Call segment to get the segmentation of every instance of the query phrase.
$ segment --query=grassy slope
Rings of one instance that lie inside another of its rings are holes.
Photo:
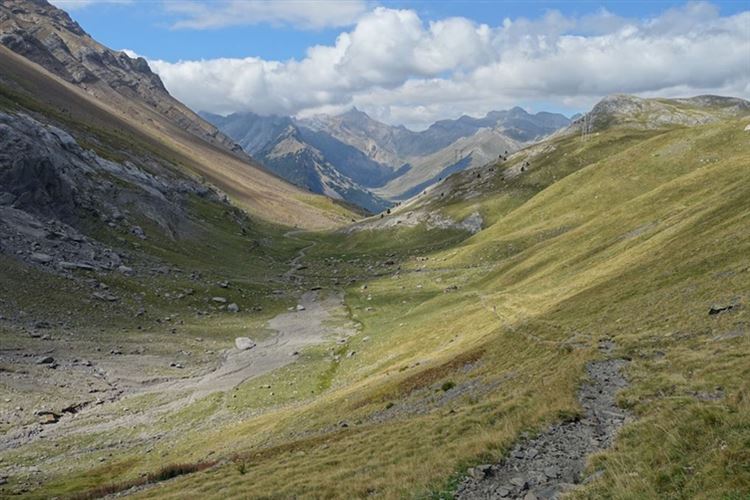
[[[750,489],[749,446],[748,298],[750,294],[750,172],[747,167],[750,150],[742,119],[709,126],[653,132],[642,141],[627,141],[567,176],[541,188],[520,204],[502,209],[496,223],[459,246],[432,254],[427,261],[408,259],[399,277],[372,278],[365,292],[355,283],[346,300],[364,331],[339,352],[358,352],[336,362],[315,353],[294,368],[296,379],[316,380],[316,396],[287,399],[295,404],[265,407],[256,417],[200,436],[188,436],[165,455],[171,460],[197,460],[214,451],[225,456],[242,452],[250,467],[244,475],[231,463],[143,491],[140,496],[181,498],[185,495],[284,497],[296,495],[350,497],[377,494],[387,497],[437,495],[451,484],[447,478],[478,461],[497,460],[522,430],[533,430],[578,411],[574,395],[586,362],[597,356],[596,341],[611,337],[632,361],[627,370],[632,383],[620,399],[639,419],[625,428],[616,446],[593,461],[605,474],[575,496],[740,498]],[[709,317],[707,309],[713,304],[739,303],[731,312]],[[249,386],[238,404],[259,405]],[[578,138],[568,138],[559,147],[576,149]],[[320,260],[310,273],[326,273]],[[450,284],[460,287],[452,294],[441,291]]]

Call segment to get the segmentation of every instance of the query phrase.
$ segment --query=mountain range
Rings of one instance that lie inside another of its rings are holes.
[[[451,173],[483,164],[498,157],[514,152],[524,145],[541,139],[568,125],[571,121],[563,115],[544,112],[531,114],[519,107],[504,111],[493,111],[481,118],[463,116],[454,120],[440,120],[419,133],[402,126],[392,126],[378,121],[356,108],[339,115],[318,115],[302,119],[279,116],[261,116],[250,112],[236,113],[225,116],[206,113],[200,115],[234,140],[268,169],[299,186],[353,203],[371,212],[378,212],[414,195]]]

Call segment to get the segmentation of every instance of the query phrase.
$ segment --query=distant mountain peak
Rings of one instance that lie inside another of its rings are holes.
[[[348,110],[340,115],[339,116],[348,120],[354,120],[362,122],[377,121],[373,119],[365,112],[359,109],[355,106],[354,106]]]

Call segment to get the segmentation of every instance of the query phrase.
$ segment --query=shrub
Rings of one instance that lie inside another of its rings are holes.
[[[455,387],[455,383],[451,381],[447,381],[443,383],[441,387],[442,391],[446,392],[451,389]]]

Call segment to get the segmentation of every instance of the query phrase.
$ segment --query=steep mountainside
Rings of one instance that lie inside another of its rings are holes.
[[[103,133],[123,138],[130,144],[140,148],[148,148],[177,166],[187,174],[205,179],[225,192],[237,203],[250,212],[268,221],[316,228],[333,226],[351,218],[348,210],[300,190],[261,168],[244,154],[236,154],[234,143],[225,138],[213,127],[172,99],[160,86],[152,87],[159,80],[147,79],[142,67],[130,74],[124,61],[118,70],[123,76],[115,76],[110,64],[100,71],[101,77],[84,78],[76,84],[63,79],[70,76],[50,58],[39,60],[62,75],[55,74],[4,47],[0,47],[0,81],[11,102],[29,101],[31,106],[47,116],[54,115],[77,124],[85,123]],[[30,15],[35,21],[18,33],[5,33],[8,39],[36,40],[30,33],[40,34],[44,28],[58,32],[49,36],[50,43],[56,48],[54,53],[70,54],[59,45],[62,36],[76,31],[48,28],[70,18],[42,1],[2,4],[2,29],[23,25]],[[153,90],[159,103],[151,102],[136,91],[145,92],[146,87]],[[73,36],[71,43],[80,39]],[[81,40],[90,41],[85,35]],[[35,49],[31,54],[40,55]],[[187,125],[183,117],[189,118]]]
[[[301,120],[302,124],[313,130],[324,132],[346,144],[353,146],[364,153],[370,158],[382,164],[394,167],[400,167],[404,162],[399,150],[404,136],[410,132],[404,127],[393,127],[373,119],[355,107],[341,115],[319,115]]]
[[[94,40],[62,10],[54,7],[45,0],[8,0],[0,3],[0,44],[37,63],[69,82],[73,83],[96,97],[124,110],[136,118],[143,118],[143,113],[131,103],[139,101],[154,109],[180,127],[211,143],[228,150],[241,157],[246,158],[239,147],[227,137],[168,94],[158,76],[152,72],[144,58],[130,58],[127,54],[109,49]]]

